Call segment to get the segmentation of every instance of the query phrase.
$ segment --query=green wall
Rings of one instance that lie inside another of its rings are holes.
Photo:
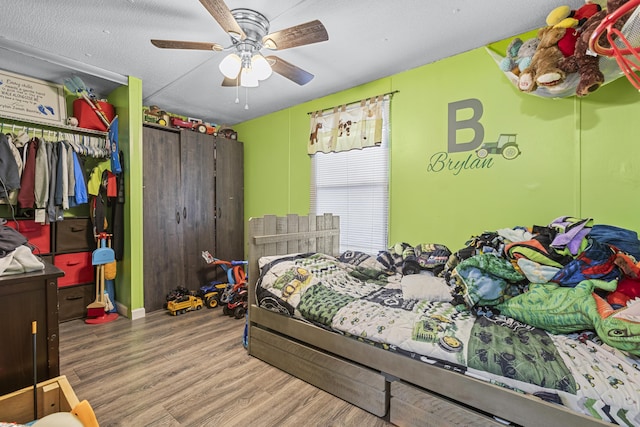
[[[637,116],[640,96],[623,77],[585,98],[548,99],[521,93],[502,74],[486,49],[482,48],[239,124],[235,128],[245,145],[245,218],[268,214],[309,213],[310,161],[305,149],[309,134],[309,112],[396,90],[391,103],[390,242],[440,242],[455,250],[462,247],[468,238],[483,231],[519,225],[547,224],[560,215],[593,217],[596,223],[608,223],[640,231],[636,215],[640,202],[633,196],[640,183],[637,161],[640,149],[634,140],[640,126],[632,118]],[[476,156],[475,150],[463,151],[465,143],[496,142],[500,134],[516,134],[521,155],[509,161],[497,154],[490,154],[484,161]],[[448,109],[465,101],[476,108]],[[462,124],[467,119],[473,120],[476,131]],[[483,113],[473,119],[479,105]],[[449,149],[450,138],[454,149]]]
[[[133,77],[129,77],[128,85],[120,87],[112,92],[109,96],[109,101],[117,108],[119,120],[119,147],[125,157],[123,168],[125,184],[125,235],[126,235],[123,260],[118,263],[118,271],[115,281],[117,302],[126,307],[128,317],[132,318],[132,311],[144,307],[142,243],[142,221],[143,217],[142,198],[142,136],[142,80]]]

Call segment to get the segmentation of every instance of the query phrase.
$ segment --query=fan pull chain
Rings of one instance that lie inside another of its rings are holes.
[[[244,109],[247,110],[249,109],[248,100],[248,88],[245,88],[246,92],[245,99],[245,105]]]
[[[239,88],[240,78],[238,74],[238,78],[236,80],[236,96],[235,103],[238,104],[239,104]]]

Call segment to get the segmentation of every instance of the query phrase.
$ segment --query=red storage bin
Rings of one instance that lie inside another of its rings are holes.
[[[94,281],[94,267],[92,264],[92,252],[79,252],[77,253],[73,253],[58,255],[55,256],[54,261],[54,265],[65,272],[65,276],[58,278],[58,287],[80,284]]]
[[[87,129],[102,131],[107,131],[107,127],[100,118],[96,112],[92,108],[90,104],[83,98],[79,98],[73,101],[73,111],[74,115],[78,120],[78,126]],[[102,101],[95,101],[105,114],[108,121],[111,122],[115,116],[115,111],[113,105]]]
[[[46,254],[51,252],[50,225],[37,223],[32,220],[21,220],[13,221],[7,221],[6,225],[17,230],[28,239],[28,243],[36,248],[32,251],[36,254]]]

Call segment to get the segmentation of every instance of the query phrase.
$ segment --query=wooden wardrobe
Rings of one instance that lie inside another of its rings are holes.
[[[144,307],[147,312],[162,309],[166,301],[166,294],[180,286],[196,291],[212,272],[200,254],[208,250],[214,257],[225,260],[242,260],[244,255],[243,235],[244,229],[243,192],[243,144],[238,141],[188,130],[179,130],[146,124],[143,129],[143,144],[144,288]]]

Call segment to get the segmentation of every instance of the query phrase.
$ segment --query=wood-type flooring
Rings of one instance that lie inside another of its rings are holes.
[[[111,323],[92,325],[76,320],[60,324],[60,372],[67,377],[79,399],[87,399],[94,409],[101,427],[191,426],[352,426],[383,427],[391,424],[248,355],[242,344],[244,321],[223,315],[220,308],[189,312],[175,317],[162,310],[149,313],[143,318],[132,321],[122,317]]]

